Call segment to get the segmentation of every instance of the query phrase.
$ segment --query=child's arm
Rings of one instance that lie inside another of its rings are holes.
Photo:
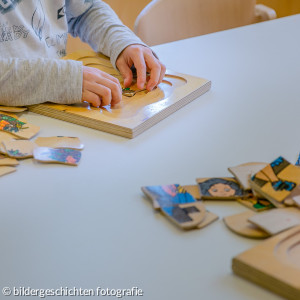
[[[152,89],[161,82],[165,72],[165,66],[156,58],[151,50],[128,28],[122,23],[110,7],[102,1],[98,0],[94,0],[92,6],[88,9],[84,8],[81,1],[74,1],[66,0],[66,8],[69,31],[73,36],[79,36],[81,40],[90,44],[94,50],[102,53],[110,57],[112,64],[119,69],[124,78],[124,82],[125,86],[130,86],[132,79],[132,75],[130,67],[134,64],[137,70],[138,80],[138,87],[143,88],[146,81],[146,71],[150,71],[150,80],[147,85],[148,90]]]
[[[67,104],[80,103],[82,100],[82,62],[38,58],[32,59],[6,58],[1,58],[0,63],[0,105],[17,106],[30,105],[49,101],[57,103],[63,103]]]

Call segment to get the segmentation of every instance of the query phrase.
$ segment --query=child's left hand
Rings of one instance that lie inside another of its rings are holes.
[[[164,76],[166,71],[166,67],[156,58],[150,48],[138,44],[134,44],[129,46],[123,50],[116,61],[116,65],[124,79],[124,84],[126,88],[131,85],[133,78],[132,72],[130,68],[134,65],[136,69],[137,73],[137,86],[139,89],[143,89],[145,85],[146,81],[146,75],[147,71],[150,72],[150,79],[148,82],[146,87],[149,92],[154,89],[158,84],[162,82]]]

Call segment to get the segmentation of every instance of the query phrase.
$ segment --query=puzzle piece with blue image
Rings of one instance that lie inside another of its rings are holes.
[[[251,177],[250,184],[253,190],[261,195],[267,199],[271,202],[277,207],[283,207],[287,205],[295,205],[298,198],[300,198],[300,189],[298,186],[300,183],[300,168],[292,164],[282,157],[280,156],[264,168]]]
[[[182,229],[186,229],[201,228],[211,223],[219,217],[209,212],[207,212],[203,203],[194,199],[192,195],[187,192],[183,187],[178,184],[171,184],[173,185],[149,186],[142,187],[142,190],[147,197],[152,200],[153,205],[155,209],[160,209],[164,215]]]

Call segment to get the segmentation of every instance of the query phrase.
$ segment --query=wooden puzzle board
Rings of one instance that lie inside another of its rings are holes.
[[[122,102],[113,107],[108,106],[99,108],[90,107],[86,102],[78,105],[61,105],[48,103],[29,106],[29,110],[37,113],[66,121],[88,127],[118,135],[129,138],[133,138],[195,99],[209,90],[211,86],[211,82],[205,79],[196,77],[167,70],[166,75],[162,83],[154,90],[150,92],[144,91],[138,93],[132,97],[122,96]],[[119,79],[122,85],[122,78],[119,72],[113,68],[108,58],[100,54],[95,53],[91,51],[80,51],[71,54],[64,58],[82,61],[85,66],[95,67],[112,75]],[[137,90],[136,84],[133,84],[129,89]]]
[[[253,248],[244,252],[233,259],[232,266],[233,271],[238,275],[244,277],[289,299],[300,300],[300,225],[294,228],[268,239],[268,240]]]

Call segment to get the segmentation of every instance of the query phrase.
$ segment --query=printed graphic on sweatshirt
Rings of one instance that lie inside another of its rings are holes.
[[[65,12],[66,6],[64,6],[58,10],[57,14],[57,18],[59,21],[59,19],[64,17],[65,16]]]
[[[37,2],[37,6],[32,16],[31,24],[33,30],[40,40],[42,40],[44,26],[45,24],[45,15],[43,7],[40,0]]]
[[[13,9],[14,9],[14,8],[18,3],[22,1],[23,0],[0,0],[0,11],[3,15],[4,14],[8,12]]]
[[[20,39],[20,38],[25,39],[28,37],[29,31],[22,25],[18,25],[8,26],[5,24],[0,23],[0,44],[1,42],[5,42],[14,41]]]

